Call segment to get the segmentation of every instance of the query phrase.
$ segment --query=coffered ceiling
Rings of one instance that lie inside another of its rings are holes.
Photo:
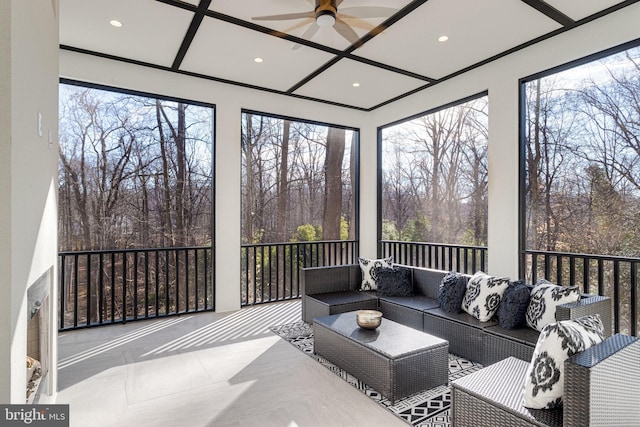
[[[638,1],[595,0],[335,0],[337,22],[332,26],[318,26],[313,15],[316,1],[311,0],[60,0],[60,38],[61,48],[222,82],[364,110],[370,110],[520,49],[606,15]],[[291,14],[299,14],[293,19],[285,19]],[[274,18],[257,18],[283,14]],[[115,19],[121,26],[111,25]]]

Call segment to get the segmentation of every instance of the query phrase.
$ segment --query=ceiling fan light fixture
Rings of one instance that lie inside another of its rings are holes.
[[[336,20],[335,14],[331,11],[327,10],[321,10],[323,11],[319,11],[316,17],[316,23],[321,27],[331,27],[335,24]]]

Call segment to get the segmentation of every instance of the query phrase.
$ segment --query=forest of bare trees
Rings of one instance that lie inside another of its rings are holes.
[[[382,176],[383,240],[391,240],[478,245],[486,245],[487,233],[487,182],[488,99],[486,95],[476,99],[421,116],[383,129],[382,138]]]
[[[525,150],[526,250],[558,254],[547,258],[543,264],[528,255],[524,266],[527,276],[544,276],[546,270],[565,282],[571,278],[586,291],[611,296],[616,317],[616,326],[621,332],[631,333],[640,329],[640,299],[637,292],[640,243],[640,48],[633,48],[578,67],[527,82],[525,86],[526,99]]]
[[[242,149],[242,239],[244,244],[283,242],[355,239],[354,209],[355,169],[357,133],[351,130],[245,112],[243,116]]]
[[[297,297],[300,291],[299,269],[308,266],[337,264],[356,261],[356,219],[355,192],[357,188],[357,134],[354,130],[248,112],[242,114],[242,206],[241,301],[245,304]]]
[[[60,84],[59,218],[59,246],[61,253],[61,297],[63,304],[60,326],[123,321],[128,319],[213,308],[212,268],[213,158],[213,108],[162,99],[66,84]]]
[[[76,250],[177,247],[197,245],[210,245],[212,213],[212,157],[213,113],[211,108],[177,102],[118,93],[70,85],[60,85],[60,147],[59,192],[60,250]]]
[[[526,127],[526,187],[527,213],[526,232],[528,249],[636,257],[640,255],[640,50],[636,48],[566,71],[526,83],[527,122]]]

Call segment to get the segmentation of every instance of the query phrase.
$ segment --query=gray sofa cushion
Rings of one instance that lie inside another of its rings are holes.
[[[480,329],[481,329],[497,325],[499,324],[495,321],[491,320],[486,322],[482,322],[465,312],[459,313],[451,313],[447,312],[440,308],[433,308],[425,311],[425,315],[431,315],[440,317]]]
[[[349,304],[373,299],[377,299],[375,292],[367,291],[369,292],[347,291],[340,291],[336,292],[333,292],[317,294],[312,295],[311,297],[324,303],[330,305]]]
[[[386,297],[380,297],[380,300],[396,304],[400,306],[415,310],[422,311],[430,309],[437,308],[438,304],[437,300],[421,295],[415,295],[411,297],[390,296]]]

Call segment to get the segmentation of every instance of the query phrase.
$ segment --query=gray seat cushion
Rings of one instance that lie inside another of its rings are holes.
[[[438,307],[438,303],[435,299],[427,297],[423,295],[415,295],[410,297],[392,296],[379,297],[381,301],[383,301],[396,304],[405,307],[419,311],[422,311]]]
[[[477,319],[465,312],[461,313],[450,313],[440,308],[433,308],[425,311],[425,315],[429,315],[441,317],[450,320],[480,329],[489,327],[494,326],[498,324],[497,322],[492,320],[487,322],[481,322]]]
[[[376,300],[377,298],[375,291],[341,291],[337,292],[333,292],[317,294],[306,297],[311,297],[328,305],[336,305],[356,303],[361,301]]]

